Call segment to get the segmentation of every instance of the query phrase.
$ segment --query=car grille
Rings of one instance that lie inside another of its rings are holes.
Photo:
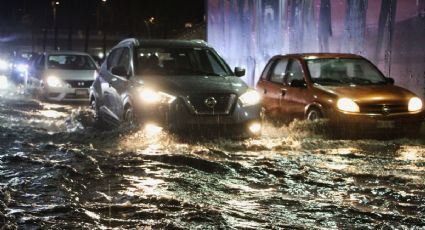
[[[214,115],[221,114],[225,115],[229,114],[234,104],[236,99],[236,95],[232,94],[204,94],[200,95],[191,95],[187,97],[186,103],[192,112],[198,115]],[[208,100],[216,102],[211,104],[206,103],[207,99]]]
[[[395,104],[391,105],[385,104],[379,104],[377,105],[362,105],[360,106],[360,110],[362,113],[379,114],[385,114],[400,113],[407,112],[408,110],[407,105],[401,104]]]
[[[88,88],[92,85],[93,81],[87,81],[71,80],[67,80],[66,83],[67,83],[73,88]]]

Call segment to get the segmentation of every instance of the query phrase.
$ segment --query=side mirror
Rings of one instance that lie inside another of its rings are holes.
[[[237,77],[241,77],[245,75],[246,70],[243,68],[239,67],[235,67],[234,72]]]
[[[306,88],[306,82],[303,80],[294,79],[294,81],[293,79],[290,83],[290,86],[296,88]]]
[[[386,78],[386,82],[389,84],[393,85],[395,82],[393,78]]]
[[[128,77],[128,72],[126,68],[122,66],[114,66],[113,68],[112,66],[111,72],[114,76],[115,75],[123,77]]]

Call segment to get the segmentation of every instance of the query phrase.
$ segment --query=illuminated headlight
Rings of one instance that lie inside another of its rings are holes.
[[[261,129],[261,124],[259,122],[255,122],[255,123],[250,124],[249,129],[251,133],[256,134],[260,133]]]
[[[6,76],[1,75],[0,78],[0,89],[4,89],[8,87],[8,81]]]
[[[0,60],[0,70],[7,70],[9,66],[8,62],[4,60]]]
[[[349,112],[358,112],[360,111],[359,107],[352,99],[346,98],[342,98],[337,101],[337,108],[342,111]]]
[[[414,97],[410,99],[408,105],[408,111],[412,112],[421,110],[423,106],[422,100],[417,97]]]
[[[18,72],[27,72],[28,70],[28,65],[26,64],[20,64],[16,65],[16,68]]]
[[[166,93],[158,91],[154,91],[154,90],[148,88],[144,88],[139,91],[139,96],[142,101],[149,104],[162,103],[166,103],[171,104],[176,98],[176,97]]]
[[[261,97],[259,93],[254,90],[250,90],[246,92],[239,97],[240,102],[241,102],[243,107],[255,105],[259,103],[261,99]]]
[[[48,78],[47,76],[46,82],[49,87],[61,87],[63,86],[63,82],[58,78],[54,76],[49,76]]]

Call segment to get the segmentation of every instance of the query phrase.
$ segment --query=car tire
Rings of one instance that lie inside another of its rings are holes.
[[[133,126],[137,126],[139,123],[139,121],[137,117],[133,107],[129,105],[127,105],[124,110],[124,123]]]
[[[322,118],[323,118],[323,116],[320,110],[316,108],[312,108],[308,111],[307,115],[307,119],[311,121],[316,121]]]

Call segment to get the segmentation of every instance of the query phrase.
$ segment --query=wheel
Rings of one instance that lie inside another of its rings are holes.
[[[308,120],[312,121],[316,121],[322,118],[323,118],[323,116],[320,110],[316,108],[312,108],[308,111],[307,118]]]
[[[136,115],[134,110],[132,106],[129,105],[125,107],[124,116],[124,122],[132,126],[137,126],[139,123]]]

